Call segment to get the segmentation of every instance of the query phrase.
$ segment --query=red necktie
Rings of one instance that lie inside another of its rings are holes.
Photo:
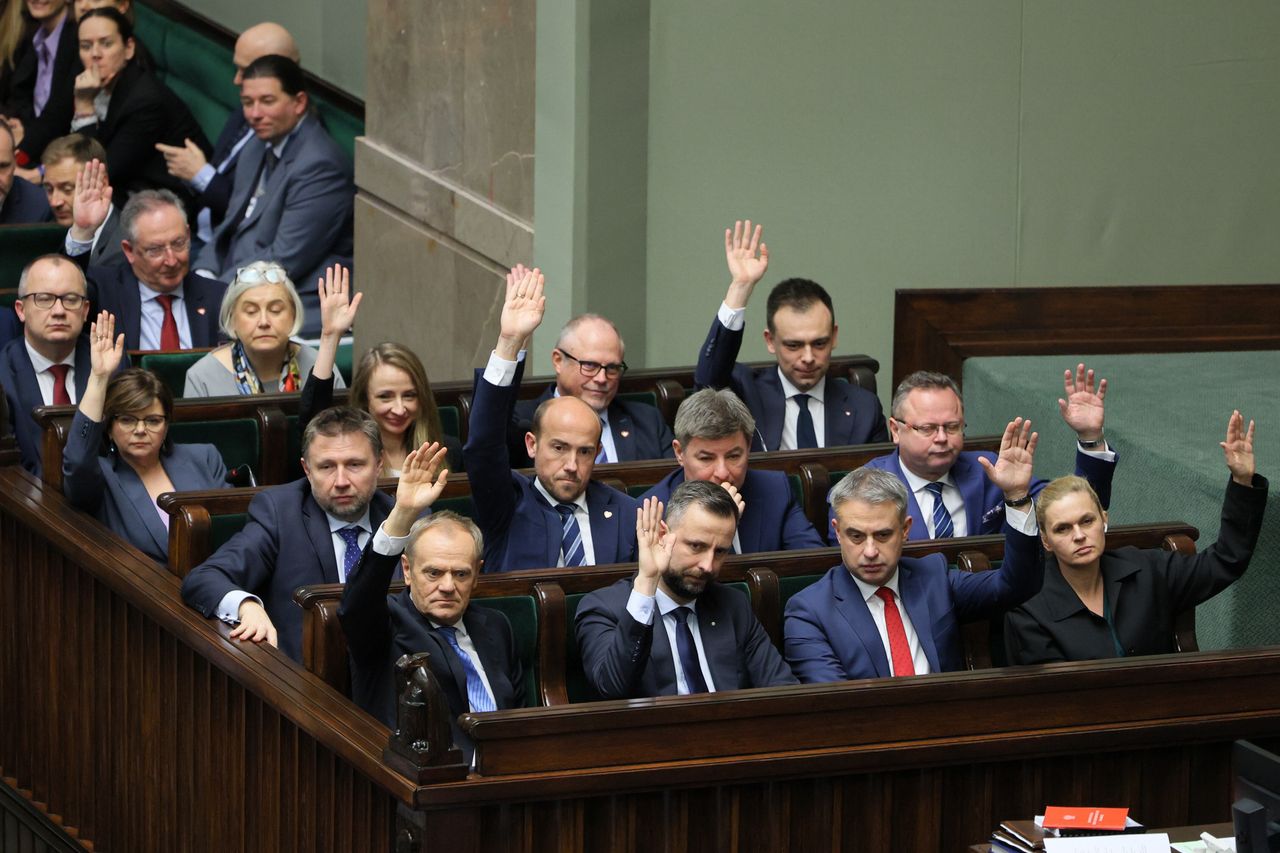
[[[53,378],[53,385],[52,404],[57,405],[70,405],[71,401],[66,386],[66,377],[71,365],[63,364],[54,364],[47,369]]]
[[[166,351],[173,351],[180,350],[181,346],[177,324],[172,309],[172,304],[175,297],[170,294],[164,294],[156,297],[164,312],[160,338],[160,349]]]
[[[884,613],[892,661],[893,676],[915,675],[913,662],[903,622],[892,590],[882,587],[875,592],[884,601]]]

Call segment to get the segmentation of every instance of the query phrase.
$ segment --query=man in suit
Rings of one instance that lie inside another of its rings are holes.
[[[18,141],[16,161],[29,181],[35,182],[38,178],[35,168],[45,147],[50,141],[66,132],[74,115],[74,80],[82,69],[78,49],[77,26],[70,13],[67,0],[25,0],[26,10],[37,25],[29,49],[21,56],[11,78],[11,96],[4,113]]]
[[[229,282],[238,268],[257,260],[273,260],[284,266],[291,280],[298,282],[306,311],[302,331],[305,336],[317,336],[320,330],[319,302],[313,283],[334,263],[351,266],[354,187],[351,164],[311,110],[301,68],[287,57],[272,55],[256,59],[244,71],[242,89],[244,113],[256,136],[241,152],[226,217],[197,258],[195,269]]]
[[[910,536],[912,540],[998,533],[1002,526],[1005,505],[999,490],[982,474],[983,459],[994,461],[990,452],[963,451],[964,412],[958,386],[945,374],[921,371],[907,376],[895,391],[889,428],[898,450],[868,463],[870,467],[888,471],[906,483],[909,493],[908,512],[914,520]],[[1081,363],[1074,374],[1069,369],[1064,374],[1065,397],[1058,400],[1063,419],[1077,434],[1076,474],[1089,480],[1106,508],[1109,504],[1111,482],[1118,456],[1107,444],[1103,432],[1106,380],[1095,385],[1094,373]],[[1047,483],[1043,478],[1032,481],[1029,492],[1034,498]]]
[[[183,600],[206,616],[237,625],[230,633],[231,639],[271,643],[296,660],[301,660],[301,610],[293,603],[292,594],[297,587],[308,584],[345,582],[369,539],[387,517],[393,500],[377,489],[382,450],[379,428],[367,412],[336,406],[320,413],[307,425],[302,441],[304,479],[264,489],[251,500],[246,526],[186,576],[182,585]]]
[[[663,502],[650,497],[636,514],[639,566],[637,575],[583,597],[574,619],[586,680],[601,698],[636,698],[795,684],[796,680],[752,612],[746,596],[717,584],[716,578],[730,547],[739,519],[739,502],[730,490],[707,482],[688,482],[673,492],[663,521]],[[660,619],[662,630],[654,629]]]
[[[744,553],[824,547],[825,543],[798,505],[784,472],[749,470],[749,449],[755,423],[743,402],[728,390],[703,389],[686,398],[676,414],[674,447],[680,467],[645,493],[644,498],[654,497],[666,503],[681,483],[702,480],[734,487],[745,502],[741,523],[733,537],[733,553]]]
[[[9,341],[0,352],[0,382],[6,395],[13,430],[17,439],[23,468],[39,476],[41,468],[41,430],[31,413],[38,405],[75,404],[84,392],[90,372],[89,342],[81,334],[89,309],[85,279],[79,267],[61,255],[44,255],[29,263],[21,274],[15,312],[24,329],[22,337]]]
[[[487,367],[477,379],[463,459],[470,481],[475,518],[484,534],[486,571],[626,562],[634,559],[635,539],[629,522],[637,503],[629,495],[590,480],[600,445],[600,421],[591,407],[576,397],[553,398],[539,405],[525,439],[528,455],[533,458],[535,474],[531,477],[510,469],[506,435],[515,402],[522,359],[520,353],[523,342],[541,322],[545,306],[542,275],[535,269],[519,277],[509,273],[498,340]]]
[[[482,533],[472,521],[447,510],[417,520],[439,496],[446,482],[445,450],[438,445],[424,445],[407,456],[399,479],[394,507],[365,548],[361,561],[345,588],[339,614],[351,659],[352,697],[357,704],[395,729],[394,663],[401,655],[430,652],[429,665],[442,687],[453,718],[454,740],[470,752],[470,744],[455,722],[459,714],[520,707],[525,703],[524,675],[510,624],[502,612],[469,604],[481,569]],[[401,567],[407,588],[391,596],[387,591],[396,567]]]
[[[211,241],[213,230],[223,221],[231,194],[237,161],[243,148],[254,136],[241,107],[237,106],[228,116],[214,146],[212,156],[207,158],[203,150],[191,139],[185,140],[184,146],[156,145],[164,156],[170,174],[186,183],[195,195],[197,207],[197,237],[203,245]],[[291,34],[279,24],[265,22],[251,27],[244,31],[235,43],[233,57],[235,71],[233,82],[238,89],[242,86],[244,69],[262,56],[281,55],[299,64],[301,55]]]
[[[823,682],[959,670],[964,664],[960,622],[980,618],[998,618],[1003,611],[1024,601],[1039,591],[1043,574],[1029,489],[1037,435],[1019,418],[1006,427],[997,461],[982,460],[983,467],[1006,501],[1004,558],[999,569],[975,574],[948,567],[942,553],[920,558],[900,557],[914,520],[907,512],[907,487],[893,474],[865,466],[850,473],[832,490],[842,562],[789,601],[785,610],[784,649],[788,663],[801,682]]]
[[[15,175],[15,144],[13,135],[7,123],[0,119],[0,225],[41,223],[52,221],[52,214],[43,191],[23,178]]]
[[[698,357],[694,378],[698,387],[730,388],[745,402],[758,427],[752,438],[752,451],[768,451],[862,444],[888,440],[882,408],[875,394],[848,383],[831,380],[827,376],[830,359],[838,338],[831,298],[818,283],[805,279],[786,279],[774,287],[768,298],[765,344],[777,360],[777,367],[757,370],[736,362],[742,341],[746,307],[753,290],[768,268],[768,249],[761,239],[763,229],[746,221],[725,232],[725,248],[731,279],[727,294]]]
[[[90,269],[89,275],[97,308],[113,313],[129,349],[176,351],[217,345],[221,333],[218,320],[225,284],[189,273],[190,232],[182,202],[169,190],[144,190],[134,194],[121,212],[122,248],[126,262]],[[86,167],[87,175],[94,164]]]
[[[64,254],[72,258],[84,269],[123,260],[119,212],[112,203],[112,191],[106,166],[106,151],[98,140],[82,134],[70,134],[51,141],[42,156],[44,189],[55,220],[69,229],[64,244]]]

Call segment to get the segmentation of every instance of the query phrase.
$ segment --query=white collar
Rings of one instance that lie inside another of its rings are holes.
[[[779,366],[777,371],[785,399],[789,400],[798,394],[806,393],[812,398],[825,404],[825,376],[812,388],[805,392],[800,391],[794,384],[790,382]]]
[[[75,364],[75,352],[74,348],[67,357],[58,362],[54,362],[46,358],[35,349],[30,342],[24,338],[24,342],[35,373],[38,374],[48,370],[53,364],[65,364],[74,368]]]
[[[899,466],[903,473],[909,487],[913,494],[919,495],[932,481],[920,477],[912,472],[903,463],[899,457]],[[955,484],[951,471],[949,470],[936,481],[944,485],[958,488]]]
[[[570,501],[560,501],[555,498],[548,492],[535,474],[534,481],[534,487],[554,509],[559,503],[566,503],[574,506],[584,514],[589,515],[585,495],[585,491],[574,500]]]
[[[895,599],[901,600],[901,596],[899,592],[899,573],[896,567],[893,576],[883,584],[879,586],[866,583],[859,578],[846,566],[846,571],[849,571],[851,577],[861,592],[865,601],[869,603],[881,587],[890,589],[894,593]]]
[[[361,518],[350,522],[341,520],[326,512],[326,517],[328,521],[331,534],[350,526],[354,526],[359,528],[366,533],[372,533],[369,507],[367,508]]]
[[[156,291],[138,279],[140,297],[142,302],[152,301],[162,295],[168,295],[173,296],[175,300],[184,299],[184,287],[181,283],[175,290],[163,292]]]
[[[681,607],[688,607],[696,613],[697,598],[687,604],[683,604],[676,601],[659,586],[656,591],[655,597],[658,608],[660,614],[664,616]]]

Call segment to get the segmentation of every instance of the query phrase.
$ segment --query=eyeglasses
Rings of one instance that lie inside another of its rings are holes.
[[[271,265],[264,268],[244,267],[237,270],[236,277],[237,281],[244,284],[270,283],[275,284],[283,284],[288,280],[286,272],[283,268],[277,265]]]
[[[189,237],[184,237],[162,245],[143,247],[140,250],[143,256],[152,261],[157,261],[165,257],[166,253],[172,252],[175,256],[185,252],[190,248],[191,242]]]
[[[938,424],[931,423],[915,425],[903,421],[902,424],[913,430],[922,437],[929,438],[933,437],[940,429],[948,435],[956,435],[961,433],[965,426],[964,421],[955,421]]]
[[[47,310],[53,307],[55,302],[60,301],[65,309],[69,311],[75,311],[87,302],[87,297],[77,293],[57,294],[44,292],[27,294],[19,298],[23,300],[30,299],[37,307]]]
[[[146,431],[155,433],[164,429],[167,419],[164,415],[151,415],[141,418],[131,415],[116,415],[115,422],[127,431],[134,431],[140,421],[144,426]]]
[[[586,377],[594,377],[603,369],[608,378],[615,378],[627,370],[628,366],[625,361],[617,363],[604,363],[580,360],[562,348],[557,348],[560,353],[578,364],[580,372]]]

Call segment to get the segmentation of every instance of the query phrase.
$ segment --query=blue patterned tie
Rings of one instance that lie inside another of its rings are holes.
[[[343,560],[343,569],[340,581],[344,583],[350,579],[352,572],[359,560],[362,550],[359,545],[360,528],[355,526],[349,526],[336,531],[337,535],[344,541],[345,545]]]
[[[942,497],[943,484],[939,482],[926,483],[926,490],[930,492],[934,500],[933,512],[932,516],[935,539],[948,538],[954,535],[954,526],[952,518],[945,506]]]
[[[585,564],[585,549],[583,544],[581,531],[574,514],[576,509],[573,505],[561,503],[556,505],[556,510],[560,513],[562,521],[562,550],[565,567],[579,567]]]
[[[814,422],[809,408],[810,394],[801,393],[793,397],[799,407],[796,430],[797,436],[796,449],[809,449],[818,447]]]
[[[486,689],[483,681],[471,658],[461,647],[457,639],[455,626],[442,626],[437,629],[444,636],[462,663],[466,676],[467,697],[471,712],[483,712],[496,710],[496,704]]]
[[[692,633],[687,621],[693,613],[690,607],[680,606],[671,612],[677,621],[676,631],[677,651],[689,693],[708,693],[708,687],[704,679]]]
[[[603,436],[608,427],[603,418],[601,418],[601,426],[602,430],[601,434],[600,449],[595,461],[599,464],[609,463],[615,460],[610,459],[605,443],[603,441]]]

